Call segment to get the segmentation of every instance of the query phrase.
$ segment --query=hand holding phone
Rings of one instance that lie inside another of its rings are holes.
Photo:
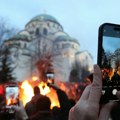
[[[114,101],[118,101],[117,96],[116,98],[116,93],[119,89],[120,91],[120,25],[108,23],[104,23],[106,24],[102,24],[99,29],[98,47],[98,65],[100,66],[102,73],[102,84],[103,82],[102,93],[101,102],[106,103],[104,102]]]
[[[15,105],[19,105],[19,90],[18,86],[14,85],[10,85],[6,86],[6,91],[5,89],[6,93],[6,111],[8,108],[8,111],[13,112],[11,109],[12,106]]]
[[[46,75],[46,82],[49,83],[54,83],[55,76],[53,72],[47,72]]]

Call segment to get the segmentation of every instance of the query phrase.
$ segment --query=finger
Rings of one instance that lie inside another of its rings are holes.
[[[69,120],[73,120],[77,118],[74,117],[74,107],[72,107],[69,112]]]
[[[14,105],[10,108],[15,111],[19,111],[19,107]]]
[[[93,78],[93,82],[91,86],[89,97],[89,101],[95,103],[97,103],[98,104],[100,100],[101,95],[102,91],[101,93],[102,89],[102,78],[101,71],[98,65],[94,65],[94,69]]]
[[[91,85],[88,85],[83,92],[81,97],[80,100],[80,101],[84,100],[88,100],[89,95],[90,93]]]
[[[120,100],[120,91],[117,91],[116,95],[119,100]]]
[[[110,102],[102,106],[101,111],[100,109],[99,120],[109,120],[107,119],[111,116],[110,115],[112,108],[118,105],[118,103],[114,102]]]
[[[22,101],[19,100],[19,106],[23,107],[23,105]]]
[[[23,105],[22,101],[19,101],[19,106],[17,105],[13,105],[12,108],[13,110],[18,111],[19,111],[19,109],[23,107]]]

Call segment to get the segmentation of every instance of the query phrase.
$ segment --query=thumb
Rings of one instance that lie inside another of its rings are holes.
[[[19,111],[19,107],[15,105],[14,105],[10,108],[13,109],[15,111]]]
[[[19,101],[19,105],[13,105],[12,108],[13,110],[18,111],[21,109],[19,108],[24,108],[22,101]]]
[[[102,78],[101,71],[98,65],[94,65],[94,70],[93,77],[93,81],[91,87],[89,98],[89,101],[95,103],[99,103],[100,97],[101,97],[102,85]]]
[[[104,105],[102,105],[102,107],[100,111],[99,118],[99,120],[108,120],[110,116],[110,111],[111,113],[112,108],[118,105],[118,103],[114,102],[110,102]]]

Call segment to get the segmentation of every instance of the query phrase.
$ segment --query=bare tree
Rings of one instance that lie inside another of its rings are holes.
[[[12,63],[10,57],[10,47],[6,48],[6,45],[4,43],[5,40],[7,40],[13,36],[18,32],[18,29],[14,27],[13,27],[9,24],[8,20],[4,19],[6,18],[0,17],[0,79],[1,79],[0,83],[5,83],[10,81],[14,79],[14,77],[12,75],[13,68],[11,67]]]
[[[50,64],[51,64],[50,60],[52,57],[52,52],[48,45],[47,40],[49,40],[47,37],[39,33],[38,35],[38,32],[35,39],[37,40],[32,41],[32,42],[29,47],[30,48],[28,48],[31,54],[30,55],[31,72],[31,76],[34,71],[33,67],[34,68],[37,67],[38,72],[39,70],[40,77],[44,82],[45,77],[44,79],[45,72],[46,72],[49,65]],[[50,44],[54,43],[53,42],[52,39]],[[52,62],[53,64],[53,61]],[[43,70],[40,70],[41,69]]]
[[[0,47],[2,45],[3,41],[8,39],[15,35],[18,31],[18,29],[14,27],[13,27],[9,24],[8,20],[2,17],[0,17]]]
[[[40,79],[45,82],[46,80],[46,73],[49,72],[53,72],[54,70],[53,71],[53,66],[52,61],[53,63],[52,56],[52,55],[48,53],[44,54],[43,55],[41,58],[42,59],[40,59],[36,62],[36,66],[38,70]]]

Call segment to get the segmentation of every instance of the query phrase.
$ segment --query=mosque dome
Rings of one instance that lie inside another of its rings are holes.
[[[65,41],[69,41],[70,36],[69,38],[69,36],[62,35],[58,36],[55,40],[56,42]]]
[[[79,46],[80,44],[77,39],[70,37],[70,40],[73,42],[77,43]]]
[[[59,36],[54,40],[57,42],[65,41],[74,42],[78,44],[79,45],[80,45],[78,41],[76,39],[72,38],[71,37],[67,35],[68,36],[62,35],[60,36]]]
[[[60,24],[53,16],[46,14],[41,14],[39,15],[38,15],[31,19],[30,22],[37,21],[49,21],[54,22],[60,25]]]

